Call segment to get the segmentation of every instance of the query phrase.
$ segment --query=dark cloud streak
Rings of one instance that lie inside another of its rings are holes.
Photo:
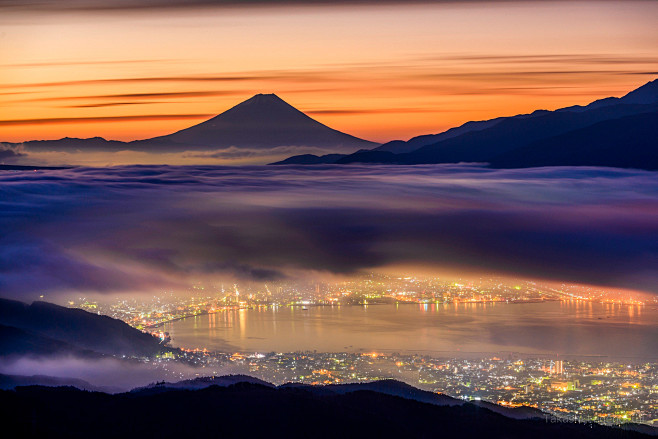
[[[76,105],[62,106],[62,108],[99,108],[120,106],[137,105],[157,103],[161,103],[161,101],[140,101],[138,102],[120,102],[98,103],[86,104]]]
[[[382,109],[336,109],[314,110],[309,110],[305,111],[306,114],[321,115],[344,115],[367,114],[388,114],[411,113],[439,112],[435,109],[423,108],[384,108]]]
[[[174,82],[229,82],[267,79],[270,77],[234,76],[172,76],[170,77],[145,77],[113,78],[87,79],[81,80],[63,81],[40,83],[25,83],[8,85],[4,87],[17,88],[40,88],[51,87],[108,84],[135,83],[151,83]]]
[[[137,121],[151,121],[174,120],[201,119],[215,116],[212,114],[162,114],[158,115],[107,116],[91,117],[74,117],[52,118],[32,119],[0,120],[0,126],[13,126],[36,125],[58,124],[67,123],[86,123],[115,122],[120,121],[124,122]]]
[[[220,8],[277,7],[305,7],[328,6],[335,7],[368,6],[404,5],[423,4],[488,3],[507,3],[512,0],[412,0],[408,1],[396,0],[262,0],[18,0],[0,0],[0,8],[13,10],[61,11],[66,12],[83,11],[132,11],[166,9]],[[566,1],[568,0],[525,0],[536,2],[545,2]]]
[[[128,93],[118,94],[97,95],[79,96],[65,96],[50,98],[42,98],[36,100],[43,101],[81,100],[90,99],[96,99],[100,100],[105,99],[144,99],[175,98],[206,97],[231,95],[245,93],[238,91],[223,91],[212,90],[208,91],[191,91],[169,92]]]

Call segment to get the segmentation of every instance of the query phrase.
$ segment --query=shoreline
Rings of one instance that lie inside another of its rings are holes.
[[[272,305],[260,305],[244,307],[236,307],[225,309],[220,309],[213,312],[206,311],[202,311],[196,314],[178,317],[143,327],[144,330],[159,328],[167,324],[193,317],[208,315],[223,311],[250,310],[261,308],[302,308],[347,307],[361,307],[391,305],[417,305],[421,306],[428,305],[446,305],[444,306],[457,305],[486,304],[509,304],[509,305],[542,303],[565,302],[577,301],[582,302],[592,302],[604,304],[608,303],[613,305],[626,306],[645,306],[645,304],[630,304],[602,302],[583,299],[563,298],[549,299],[515,300],[511,301],[497,300],[468,301],[458,302],[411,302],[399,301],[383,303],[382,302],[368,303],[344,304],[310,304]]]

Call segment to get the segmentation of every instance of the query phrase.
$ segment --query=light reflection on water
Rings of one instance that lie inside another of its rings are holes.
[[[462,354],[508,351],[543,354],[556,353],[563,355],[658,358],[658,312],[655,308],[579,301],[513,304],[495,303],[440,304],[435,303],[387,305],[310,307],[306,310],[288,307],[229,310],[165,324],[165,330],[170,332],[175,346],[225,351],[254,352],[313,350],[328,352],[349,351],[418,352]]]

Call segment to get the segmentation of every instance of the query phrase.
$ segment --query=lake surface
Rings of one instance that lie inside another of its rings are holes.
[[[380,305],[295,308],[285,307],[223,311],[167,323],[164,328],[172,337],[173,346],[231,352],[290,352],[304,350],[316,350],[320,352],[388,352],[469,355],[482,353],[515,352],[526,354],[555,354],[581,356],[606,356],[614,359],[628,357],[658,360],[658,310],[652,306],[631,306],[572,301],[516,304],[472,304]]]

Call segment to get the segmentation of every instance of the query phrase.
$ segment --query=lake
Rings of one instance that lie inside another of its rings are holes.
[[[309,307],[307,311],[297,307],[262,308],[223,311],[189,318],[165,324],[164,330],[169,332],[174,346],[188,348],[206,348],[210,350],[229,352],[290,352],[304,350],[316,350],[320,352],[388,352],[440,354],[463,356],[501,352],[517,352],[523,354],[558,354],[568,356],[604,356],[612,358],[658,359],[658,310],[653,306],[628,306],[579,301],[537,303],[417,304]]]

